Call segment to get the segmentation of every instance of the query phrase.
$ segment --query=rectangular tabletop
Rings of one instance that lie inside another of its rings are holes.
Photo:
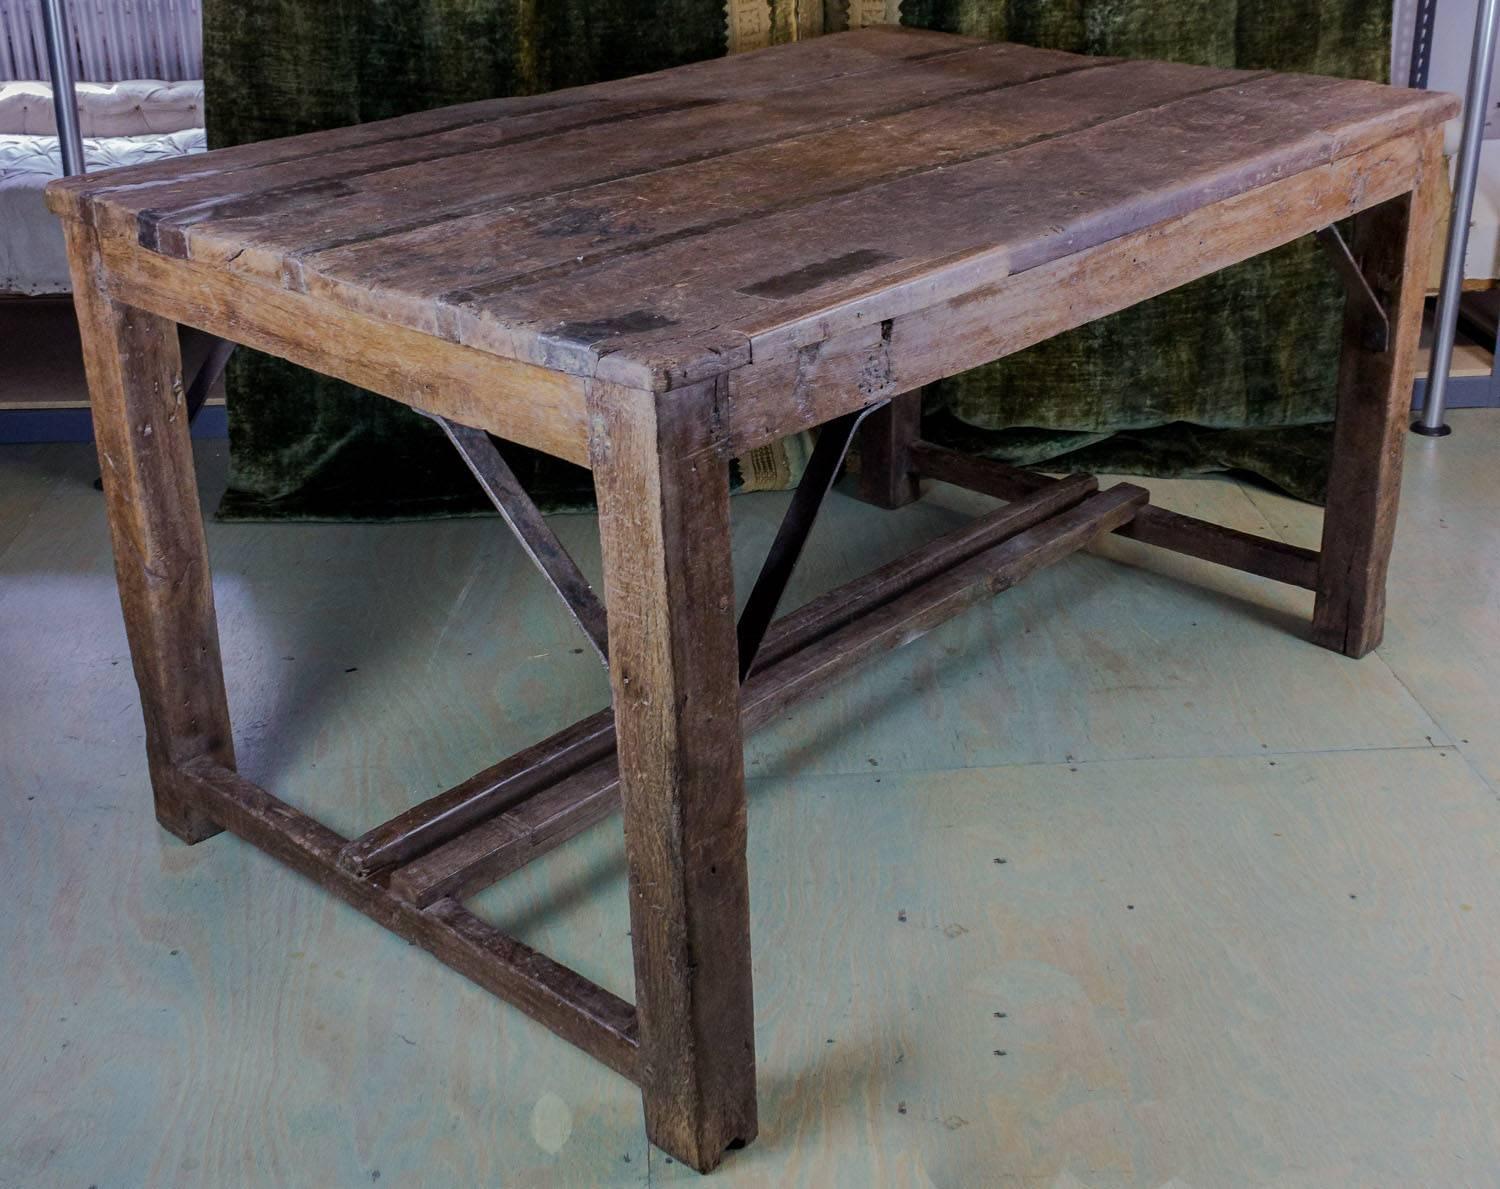
[[[285,290],[515,361],[659,391],[789,353],[853,323],[871,323],[1008,278],[1257,187],[1346,158],[1452,116],[1452,97],[1348,80],[1098,58],[898,28],[874,28],[543,96],[495,100],[56,182],[48,191],[54,209],[164,256],[200,262],[255,285]]]

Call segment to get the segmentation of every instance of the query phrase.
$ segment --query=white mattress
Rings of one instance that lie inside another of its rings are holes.
[[[45,205],[43,189],[49,180],[62,175],[60,151],[54,128],[50,89],[42,83],[11,83],[0,86],[0,292],[30,295],[65,293],[71,291],[61,226]],[[205,151],[201,83],[162,83],[152,79],[110,84],[80,84],[79,106],[86,164],[90,173],[118,166]]]
[[[63,234],[57,218],[45,207],[44,188],[49,180],[62,174],[59,144],[55,136],[0,134],[0,291],[28,295],[63,293],[71,291]],[[179,132],[138,136],[87,138],[84,143],[86,165],[90,173],[116,166],[205,151],[206,143],[203,128]]]

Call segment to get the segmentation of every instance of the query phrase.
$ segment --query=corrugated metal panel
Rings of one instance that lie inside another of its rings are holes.
[[[70,11],[76,50],[75,60],[80,81],[108,82],[131,78],[192,79],[202,78],[201,0],[71,0]],[[0,0],[0,81],[28,79],[49,80],[40,0]]]

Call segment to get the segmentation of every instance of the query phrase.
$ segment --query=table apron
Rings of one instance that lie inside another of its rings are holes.
[[[1389,141],[1017,274],[993,277],[994,259],[986,255],[967,276],[960,266],[943,285],[910,283],[753,336],[751,362],[693,391],[674,391],[668,399],[703,399],[719,452],[734,457],[841,416],[1003,357],[1309,234],[1415,188],[1441,129]],[[458,345],[429,332],[389,323],[302,294],[245,280],[215,267],[159,255],[124,239],[101,238],[107,289],[118,300],[355,384],[393,399],[588,467],[588,378]]]
[[[1440,128],[1398,138],[1014,275],[989,280],[978,276],[955,279],[956,291],[935,301],[932,285],[910,284],[752,338],[752,362],[728,375],[725,414],[727,452],[737,455],[846,413],[1001,358],[1288,243],[1415,188],[1442,135]]]
[[[108,293],[121,302],[349,382],[389,398],[587,467],[587,379],[452,343],[433,334],[386,322],[294,292],[242,279],[220,268],[164,256],[125,240],[101,237],[100,247]]]

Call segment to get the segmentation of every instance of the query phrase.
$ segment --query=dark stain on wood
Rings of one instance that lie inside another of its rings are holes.
[[[565,322],[556,327],[555,335],[561,339],[591,344],[620,335],[636,334],[665,328],[676,325],[676,320],[654,311],[639,309],[614,316],[592,320]]]
[[[862,248],[832,258],[814,263],[740,288],[738,292],[750,296],[783,299],[805,293],[830,281],[847,278],[893,260],[894,256],[878,249]]]

